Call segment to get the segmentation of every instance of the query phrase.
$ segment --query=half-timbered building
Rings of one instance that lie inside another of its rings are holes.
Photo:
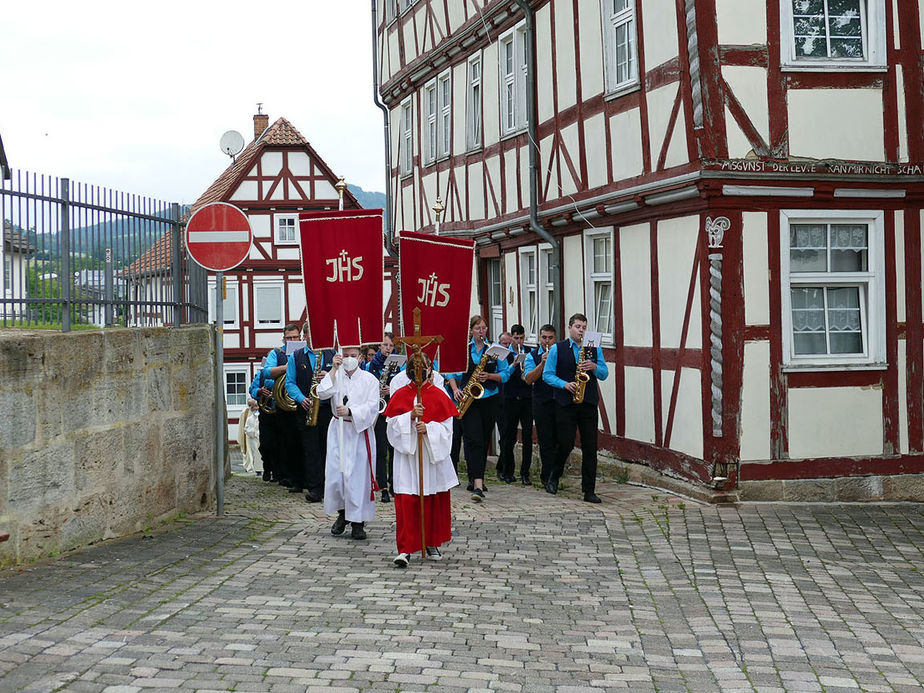
[[[391,128],[391,179],[395,229],[433,230],[435,200],[443,202],[441,233],[476,238],[480,304],[494,335],[516,321],[535,339],[541,324],[582,311],[602,334],[612,377],[601,385],[601,443],[617,455],[698,485],[747,498],[907,498],[924,496],[924,332],[922,328],[922,202],[924,195],[924,105],[922,70],[924,11],[917,0],[378,0],[375,60]]]

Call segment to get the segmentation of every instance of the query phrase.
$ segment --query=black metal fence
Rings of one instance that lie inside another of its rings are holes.
[[[0,307],[0,327],[51,327],[67,331],[78,326],[97,327],[172,326],[207,321],[207,272],[189,258],[182,241],[184,208],[177,204],[24,171],[14,171],[11,180],[0,180],[0,217],[2,221]]]

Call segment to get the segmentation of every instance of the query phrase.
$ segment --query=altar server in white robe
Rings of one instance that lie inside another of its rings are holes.
[[[432,378],[427,378],[421,390],[422,403],[417,403],[417,388],[405,374],[398,374],[393,381],[391,399],[384,413],[387,418],[387,435],[394,448],[393,477],[396,518],[396,540],[398,553],[394,560],[396,567],[407,567],[411,555],[425,546],[427,557],[432,560],[441,560],[440,546],[451,540],[451,524],[450,489],[458,485],[458,479],[450,457],[453,431],[452,423],[457,409],[443,389],[433,381],[443,379],[435,372]],[[422,443],[425,541],[421,542],[418,441]]]
[[[332,368],[319,383],[317,393],[320,400],[331,400],[331,407],[334,417],[329,423],[326,452],[324,510],[329,514],[338,513],[330,532],[335,535],[342,535],[348,522],[351,524],[351,539],[366,539],[364,524],[375,517],[375,492],[379,490],[375,480],[376,447],[373,428],[378,414],[379,398],[379,380],[359,367],[359,348],[343,348],[343,355],[334,355]]]

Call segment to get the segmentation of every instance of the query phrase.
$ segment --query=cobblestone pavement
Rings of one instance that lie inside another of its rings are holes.
[[[366,542],[330,536],[330,518],[299,496],[250,476],[236,476],[227,484],[226,517],[197,516],[0,575],[0,691],[137,691],[153,689],[265,691],[474,689],[540,691],[630,690],[635,691],[919,691],[924,683],[924,516],[914,505],[754,505],[737,508],[701,506],[654,490],[601,482],[602,506],[578,501],[575,485],[554,497],[534,488],[489,482],[486,503],[476,506],[460,488],[454,494],[454,537],[441,562],[413,561],[407,570],[394,569],[393,504],[380,504]]]

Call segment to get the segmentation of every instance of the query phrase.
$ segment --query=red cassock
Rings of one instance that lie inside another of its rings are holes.
[[[443,390],[427,382],[420,391],[424,410],[423,422],[427,424],[427,443],[424,448],[424,521],[426,532],[426,546],[439,546],[451,539],[451,504],[449,488],[459,483],[448,454],[452,435],[452,419],[458,410]],[[415,430],[408,417],[401,416],[412,411],[417,398],[417,388],[412,384],[395,391],[384,413],[389,419],[388,436],[395,448],[394,473],[397,548],[400,553],[413,553],[421,549],[420,521],[419,476]]]

